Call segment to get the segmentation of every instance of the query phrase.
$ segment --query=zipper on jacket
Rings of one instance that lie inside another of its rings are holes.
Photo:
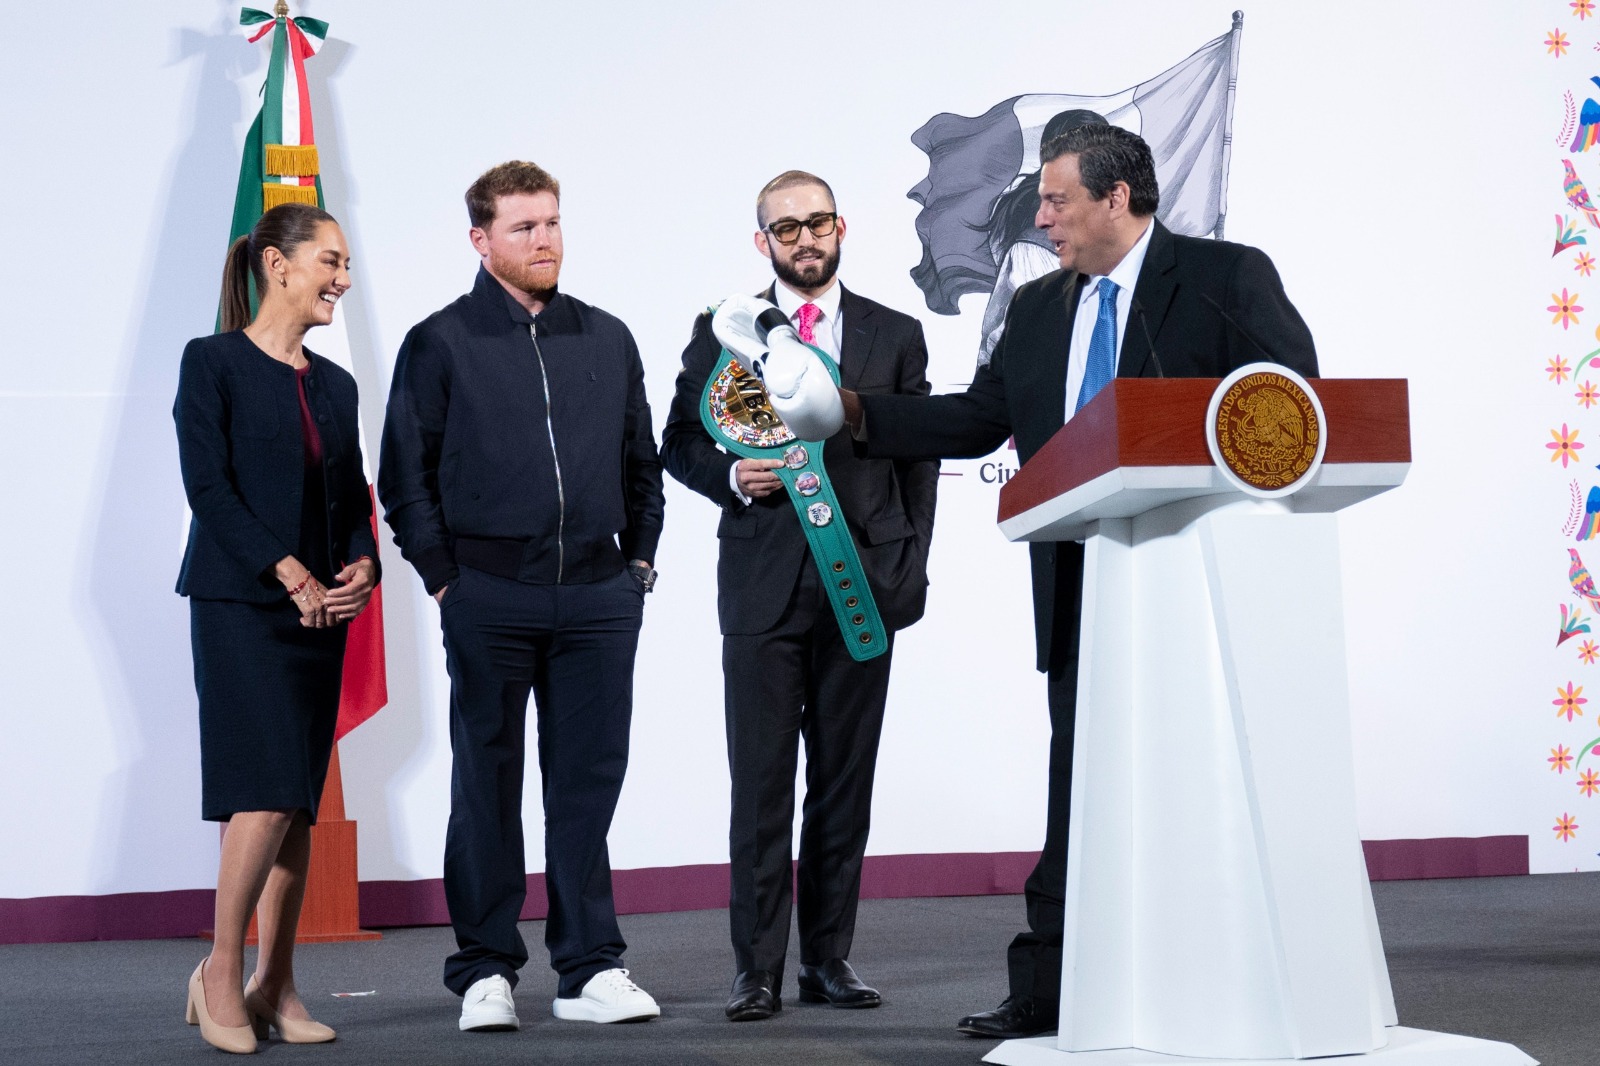
[[[553,415],[548,376],[537,339],[536,324],[530,324],[529,330],[541,372],[541,378],[546,406],[546,422],[556,477],[558,500],[558,529],[557,533],[558,563],[557,584],[561,583],[564,569],[564,487],[553,425]]]

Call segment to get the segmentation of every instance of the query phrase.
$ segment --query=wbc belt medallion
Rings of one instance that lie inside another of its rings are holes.
[[[795,507],[848,650],[854,659],[862,662],[887,652],[889,642],[856,549],[822,460],[823,442],[799,441],[772,408],[763,382],[746,372],[739,362],[724,348],[703,393],[700,415],[709,433],[731,453],[742,458],[781,460],[782,465],[774,469]],[[838,374],[830,359],[822,359],[837,384]]]

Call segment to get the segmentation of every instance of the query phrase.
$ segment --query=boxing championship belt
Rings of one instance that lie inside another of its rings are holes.
[[[888,639],[855,546],[823,462],[823,441],[800,441],[773,410],[765,387],[724,347],[704,391],[701,404],[702,421],[713,438],[739,458],[782,460],[783,465],[775,470],[794,505],[849,653],[857,662],[873,658],[888,650]],[[830,358],[817,349],[815,354],[838,384],[838,373]]]

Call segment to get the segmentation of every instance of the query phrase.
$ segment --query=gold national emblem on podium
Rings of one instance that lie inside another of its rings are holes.
[[[1239,369],[1225,379],[1211,400],[1207,429],[1208,445],[1217,464],[1242,488],[1255,495],[1276,496],[1292,493],[1318,467],[1325,444],[1325,425],[1320,406],[1304,379],[1283,367],[1262,363]]]

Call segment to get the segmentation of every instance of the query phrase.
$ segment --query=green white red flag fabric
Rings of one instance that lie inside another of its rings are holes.
[[[251,42],[269,42],[270,56],[260,108],[244,144],[229,243],[250,232],[265,211],[282,203],[301,202],[325,208],[305,64],[326,40],[328,24],[312,18],[287,18],[287,5],[279,2],[276,15],[245,7],[239,20]],[[387,702],[382,587],[375,591],[367,609],[349,625],[336,739],[343,736],[379,711]],[[342,310],[330,324],[309,337],[311,349],[355,374]],[[363,458],[370,453],[363,424],[361,428]],[[374,538],[378,539],[376,517],[372,518]],[[364,469],[371,496],[370,471]],[[252,282],[252,308],[257,299]]]
[[[257,9],[246,8],[241,11],[241,24],[251,42],[270,41],[270,58],[261,109],[247,136],[233,221],[234,236],[247,232],[264,211],[285,202],[302,202],[321,206],[320,171],[305,64],[326,39],[327,23],[308,18],[275,17]]]

